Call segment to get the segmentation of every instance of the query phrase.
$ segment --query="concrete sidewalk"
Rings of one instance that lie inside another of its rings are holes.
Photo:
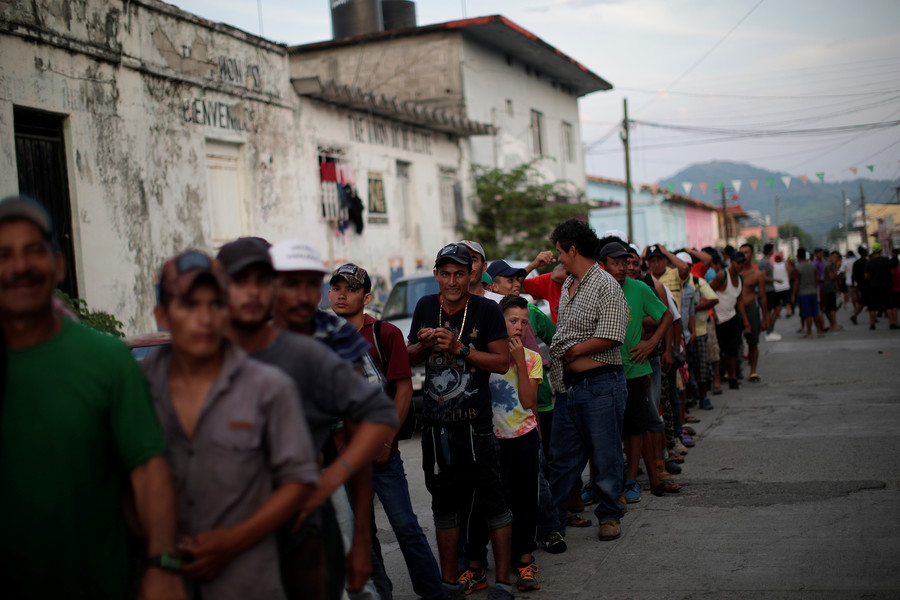
[[[553,556],[540,549],[535,553],[543,588],[527,596],[574,599],[623,598],[673,599],[680,598],[900,598],[900,331],[889,331],[885,319],[873,333],[863,324],[821,338],[803,339],[796,332],[800,323],[796,316],[777,322],[783,341],[762,343],[759,373],[763,382],[712,397],[714,411],[696,411],[697,446],[689,452],[677,482],[685,487],[680,494],[657,498],[650,495],[645,475],[641,477],[643,501],[628,506],[619,541],[598,542],[595,516],[592,528],[567,530],[568,552]],[[419,437],[401,444],[414,506],[428,538],[435,545],[429,496],[424,488]],[[379,534],[396,600],[414,600],[403,557],[381,509],[376,505]],[[839,311],[839,322],[849,321],[846,311]],[[471,598],[487,595],[481,590]]]

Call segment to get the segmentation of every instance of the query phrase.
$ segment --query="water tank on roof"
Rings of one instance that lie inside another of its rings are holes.
[[[385,31],[416,27],[416,14],[415,3],[411,0],[382,0],[383,27]]]
[[[383,31],[382,0],[330,0],[332,19],[333,39],[363,34]]]

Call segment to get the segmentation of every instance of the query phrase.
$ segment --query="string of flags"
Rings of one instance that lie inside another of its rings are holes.
[[[767,177],[762,181],[771,189],[773,189],[779,180],[788,190],[792,182],[798,179],[804,187],[811,179],[805,174],[794,177],[788,174],[777,177]],[[740,179],[733,179],[728,182],[736,193],[740,193],[741,188],[745,180]],[[689,196],[695,184],[693,181],[682,181],[681,186],[685,195]],[[706,194],[710,184],[707,180],[695,183],[702,194]],[[713,182],[713,190],[720,193],[725,189],[726,181]],[[760,178],[750,178],[746,181],[755,192],[760,184]],[[816,172],[816,177],[820,183],[825,183],[826,172]],[[665,186],[670,193],[675,193],[676,183],[669,183]],[[874,173],[875,165],[866,165],[865,167],[870,173]],[[849,170],[855,175],[859,172],[859,167],[850,167]]]

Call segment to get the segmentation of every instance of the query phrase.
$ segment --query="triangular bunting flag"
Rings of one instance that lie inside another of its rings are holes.
[[[857,175],[858,168],[854,167],[848,169],[855,175]]]
[[[825,175],[825,173],[823,172],[817,172],[816,174],[820,181],[820,182],[824,183]]]
[[[753,190],[755,191],[757,188],[759,180],[757,179],[750,179],[748,180]]]
[[[870,172],[874,172],[874,165],[867,165],[866,167]]]
[[[716,191],[720,192],[723,190],[724,186],[724,182],[718,181],[720,182],[715,182],[715,187]]]
[[[739,193],[742,185],[742,180],[736,179],[738,180],[731,180],[731,183],[736,192]]]
[[[671,193],[674,193],[675,191],[675,184],[673,183],[668,183],[666,186],[667,190]]]
[[[681,183],[683,189],[685,193],[685,195],[689,195],[693,186],[693,182],[687,181]]]
[[[699,186],[702,194],[705,194],[707,190],[708,186],[708,182],[699,182]]]
[[[792,178],[792,177],[788,175],[785,175],[781,177],[781,178],[786,188],[789,188]]]
[[[774,178],[766,178],[766,182],[767,184],[770,188],[774,188],[774,182],[775,182]]]
[[[806,176],[808,175],[800,175],[799,178],[805,186],[807,183],[808,177]]]

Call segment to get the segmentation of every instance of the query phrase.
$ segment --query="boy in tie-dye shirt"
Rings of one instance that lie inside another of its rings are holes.
[[[512,558],[517,562],[517,584],[520,591],[540,589],[533,554],[535,548],[538,511],[539,437],[536,414],[537,408],[537,389],[543,377],[542,361],[539,354],[524,347],[523,342],[529,319],[527,299],[510,294],[499,302],[505,317],[509,338],[510,369],[504,374],[492,374],[490,380],[493,409],[493,424],[500,451],[501,480],[505,499],[514,517],[512,532]],[[488,538],[486,526],[480,524],[472,527],[466,551],[472,569],[483,568]]]

